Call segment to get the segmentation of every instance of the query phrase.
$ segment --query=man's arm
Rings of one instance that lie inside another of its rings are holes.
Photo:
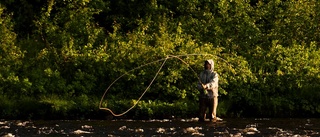
[[[207,88],[205,86],[203,83],[202,84],[200,80],[202,75],[203,75],[202,72],[201,72],[199,76],[200,79],[199,80],[197,86],[198,90],[201,91]]]
[[[212,80],[211,78],[211,81],[209,83],[205,84],[205,88],[208,89],[213,89],[218,88],[218,81],[219,77],[217,73],[214,73],[214,76]]]

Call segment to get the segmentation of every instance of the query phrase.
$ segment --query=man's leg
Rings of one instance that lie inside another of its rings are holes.
[[[199,121],[204,121],[205,120],[205,116],[206,108],[205,98],[204,98],[200,96],[199,99]]]
[[[212,115],[213,114],[214,104],[213,98],[208,98],[207,100],[207,104],[209,108],[209,116],[210,122],[213,118]]]
[[[213,103],[213,113],[212,113],[215,120],[217,119],[216,112],[218,104],[218,97],[216,96],[214,96]]]

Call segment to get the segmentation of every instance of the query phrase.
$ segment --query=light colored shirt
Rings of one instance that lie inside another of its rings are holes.
[[[206,60],[211,66],[211,70],[205,70],[200,73],[199,77],[200,81],[198,83],[198,88],[200,91],[204,91],[202,84],[204,84],[207,88],[207,90],[208,94],[206,96],[210,98],[213,98],[214,96],[218,96],[218,84],[219,76],[216,72],[212,71],[214,70],[214,64],[213,60],[209,59],[211,60]]]

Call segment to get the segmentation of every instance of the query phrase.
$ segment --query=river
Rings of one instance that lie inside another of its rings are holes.
[[[20,137],[31,136],[35,137],[50,136],[101,136],[105,137],[140,136],[144,136],[148,137],[152,136],[156,137],[161,136],[215,136],[229,137],[252,136],[259,136],[263,137],[266,136],[293,136],[297,137],[302,136],[308,136],[313,137],[320,136],[320,119],[306,118],[227,118],[219,122],[197,122],[196,119],[178,119],[172,120],[168,119],[160,120],[125,120],[121,119],[109,120],[37,120],[33,121],[19,120],[0,120],[0,137]]]

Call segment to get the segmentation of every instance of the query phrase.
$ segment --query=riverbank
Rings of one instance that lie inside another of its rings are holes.
[[[228,118],[223,120],[223,122],[216,123],[210,122],[198,122],[193,119],[179,119],[171,120],[167,119],[161,120],[44,120],[29,121],[17,120],[0,120],[0,136],[57,136],[320,136],[320,119],[304,118],[299,119],[281,118],[249,118],[251,119],[243,118],[236,118],[230,119]]]
[[[92,96],[81,95],[83,96],[71,97],[68,98],[56,96],[50,96],[39,98],[32,97],[16,98],[11,98],[4,96],[0,96],[0,118],[6,119],[43,120],[63,120],[61,119],[76,120],[94,119],[101,120],[108,120],[113,119],[112,114],[108,111],[99,109],[100,98]],[[114,117],[116,119],[134,119],[138,120],[161,119],[186,118],[197,117],[198,102],[195,100],[186,100],[177,100],[171,103],[158,100],[142,100],[132,109],[120,117]],[[268,117],[272,118],[276,117],[287,118],[296,118],[311,117],[320,118],[316,113],[312,114],[308,113],[292,113],[296,111],[286,109],[281,111],[279,110],[273,114],[258,113],[255,109],[251,109],[238,107],[235,111],[233,106],[227,100],[221,97],[218,106],[217,115],[221,117],[235,118],[244,117]],[[137,101],[132,99],[124,100],[118,100],[117,98],[105,100],[101,106],[110,108],[114,113],[119,114],[127,111]]]

